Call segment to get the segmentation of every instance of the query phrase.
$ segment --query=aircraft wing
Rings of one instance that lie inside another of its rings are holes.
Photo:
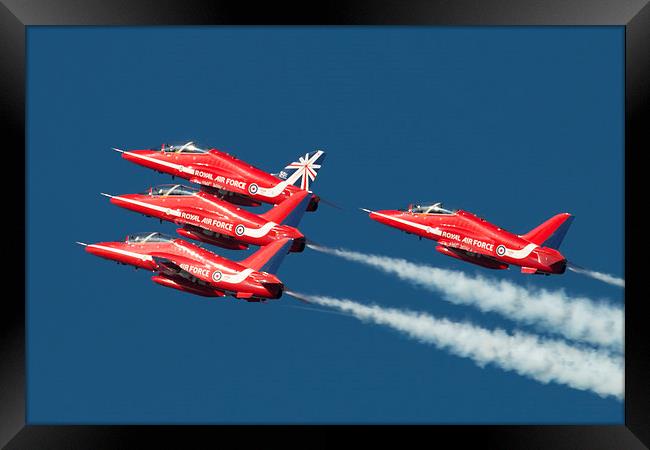
[[[443,239],[439,239],[438,244],[448,248],[458,253],[466,254],[471,257],[479,255],[483,258],[488,258],[497,261],[499,260],[495,256],[494,249],[495,245],[488,245],[486,246],[466,244],[455,240]]]
[[[486,255],[482,253],[474,252],[462,249],[455,246],[448,246],[439,243],[439,244],[436,248],[437,251],[445,255],[468,262],[492,269],[504,269],[508,268],[508,264],[502,262],[489,255]]]
[[[179,275],[188,279],[197,278],[209,282],[210,280],[211,270],[199,266],[199,264],[194,260],[177,255],[166,253],[153,253],[151,255],[154,261],[158,265],[158,269],[161,274],[168,275]],[[182,266],[191,267],[197,267],[196,271],[191,272],[183,268]]]
[[[438,240],[438,244],[456,251],[468,253],[470,256],[474,255],[478,255],[496,260],[498,260],[495,250],[498,245],[493,240],[473,230],[466,227],[441,227],[440,234],[441,237]]]
[[[152,255],[153,260],[158,266],[159,272],[164,273],[168,273],[166,274],[172,273],[177,274],[184,270],[168,255],[164,255],[160,254],[161,255]]]

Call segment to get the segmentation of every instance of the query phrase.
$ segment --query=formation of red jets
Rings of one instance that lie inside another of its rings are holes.
[[[243,250],[252,245],[261,247],[248,257],[236,262],[218,255],[198,245],[157,232],[133,234],[118,242],[81,243],[89,253],[111,260],[156,272],[152,280],[160,285],[207,297],[221,297],[228,295],[254,302],[280,298],[285,286],[275,273],[287,252],[302,252],[305,246],[305,237],[297,227],[305,211],[316,211],[320,199],[309,190],[325,157],[323,150],[308,153],[285,167],[277,174],[269,174],[218,149],[203,149],[190,142],[178,146],[163,144],[160,150],[118,150],[124,159],[160,172],[183,178],[200,186],[196,187],[180,184],[169,184],[152,187],[144,193],[115,195],[104,194],[117,206],[178,225],[178,235],[228,249]],[[238,206],[258,206],[264,203],[275,205],[264,214],[255,214]]]
[[[153,187],[142,193],[113,195],[104,193],[114,205],[151,217],[178,225],[177,233],[186,238],[233,250],[243,250],[252,245],[261,247],[247,258],[236,262],[218,255],[198,245],[157,232],[134,234],[126,237],[125,241],[84,244],[86,251],[101,257],[156,272],[152,280],[160,285],[203,296],[220,297],[228,295],[254,302],[280,298],[284,290],[284,284],[275,274],[285,255],[290,252],[303,252],[306,242],[305,237],[297,227],[305,211],[315,211],[321,199],[310,191],[325,156],[322,150],[307,153],[275,174],[268,173],[215,148],[205,149],[190,142],[183,145],[162,145],[160,149],[128,150],[116,149],[124,159],[159,172],[182,178],[198,185],[166,184]],[[445,209],[440,202],[420,205],[410,205],[407,209],[374,211],[363,209],[375,221],[408,233],[436,241],[436,250],[445,255],[490,269],[507,269],[511,264],[520,267],[523,274],[564,274],[568,261],[558,249],[574,217],[567,213],[557,214],[528,233],[518,235],[494,225],[467,211]],[[239,206],[259,206],[263,203],[275,205],[264,214],[256,214]]]

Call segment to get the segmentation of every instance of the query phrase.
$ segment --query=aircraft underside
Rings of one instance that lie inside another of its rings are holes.
[[[507,264],[484,255],[467,251],[439,245],[435,249],[445,255],[481,266],[487,268],[498,270],[504,270],[510,266]]]

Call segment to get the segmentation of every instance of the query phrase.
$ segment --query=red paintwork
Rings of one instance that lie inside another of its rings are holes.
[[[503,270],[508,268],[508,264],[494,260],[488,257],[484,257],[478,253],[470,254],[458,249],[452,247],[448,247],[441,245],[436,246],[436,250],[444,255],[492,269]]]
[[[87,245],[86,251],[97,256],[158,273],[152,277],[153,281],[164,286],[199,295],[210,297],[218,297],[229,295],[251,301],[280,298],[284,289],[283,283],[273,274],[259,271],[263,263],[270,256],[281,250],[290,239],[282,239],[264,247],[247,259],[238,263],[222,257],[194,244],[178,239],[171,239],[165,242],[103,242]],[[249,263],[254,255],[259,255],[257,262]]]
[[[424,213],[412,212],[410,207],[407,211],[393,210],[367,211],[371,219],[406,232],[437,241],[439,245],[435,248],[441,253],[468,262],[492,269],[506,269],[510,265],[521,266],[523,273],[552,274],[563,274],[566,269],[566,259],[558,250],[540,245],[560,225],[572,215],[567,213],[559,214],[527,234],[522,236],[514,234],[492,224],[470,212],[458,210],[450,214],[442,213]]]
[[[245,162],[225,152],[213,148],[205,153],[174,153],[151,149],[122,151],[122,157],[129,161],[157,171],[180,177],[204,186],[212,193],[222,195],[224,199],[232,203],[247,206],[258,206],[262,203],[278,204],[301,189]],[[283,189],[279,189],[278,195],[266,195],[262,192],[265,188],[270,189],[282,183],[287,184]],[[319,196],[313,195],[306,211],[314,211],[318,208]]]
[[[301,252],[305,246],[305,237],[296,227],[278,224],[273,220],[282,218],[292,211],[309,194],[305,191],[299,191],[265,214],[257,215],[215,197],[203,191],[197,192],[192,195],[151,195],[151,189],[149,194],[127,194],[116,196],[110,196],[110,203],[142,214],[181,225],[177,232],[184,237],[235,250],[245,250],[250,245],[263,246],[280,239],[289,238],[294,240],[291,248],[292,252]]]

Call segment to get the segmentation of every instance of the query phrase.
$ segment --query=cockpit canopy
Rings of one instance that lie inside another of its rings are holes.
[[[168,153],[206,153],[210,150],[198,147],[194,142],[191,141],[181,145],[173,145],[163,144],[161,148],[161,152]]]
[[[192,187],[179,184],[165,184],[161,185],[155,186],[142,194],[145,194],[155,196],[190,196],[196,194],[199,190],[199,189]]]
[[[452,214],[456,211],[450,210],[444,208],[441,202],[436,203],[429,203],[413,204],[409,205],[408,211],[412,213],[431,214]]]
[[[125,238],[127,243],[151,243],[170,242],[174,240],[174,238],[159,232],[143,232],[129,235]]]

